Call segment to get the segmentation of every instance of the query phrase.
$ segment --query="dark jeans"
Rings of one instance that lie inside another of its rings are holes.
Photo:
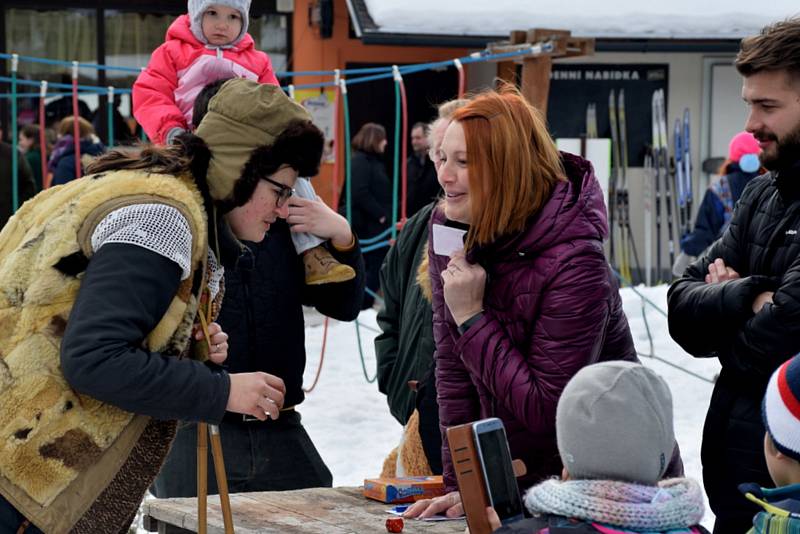
[[[26,518],[11,505],[4,497],[0,495],[0,534],[15,534]],[[31,524],[24,530],[24,534],[43,534],[41,530]]]
[[[300,414],[295,411],[282,412],[278,421],[232,422],[242,417],[236,414],[227,414],[220,427],[220,433],[229,492],[275,491],[332,486],[332,476],[303,427]],[[195,424],[181,423],[167,460],[150,490],[159,498],[178,497],[193,497],[197,495],[196,466],[197,429]],[[208,466],[208,494],[218,493],[209,443]]]

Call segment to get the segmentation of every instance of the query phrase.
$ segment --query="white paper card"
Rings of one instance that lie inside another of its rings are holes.
[[[433,249],[435,254],[451,257],[456,252],[464,250],[464,237],[466,230],[459,229],[439,224],[433,224]]]

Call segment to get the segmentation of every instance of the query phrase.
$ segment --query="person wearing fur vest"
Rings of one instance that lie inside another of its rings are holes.
[[[46,190],[27,202],[10,220],[0,235],[0,316],[7,328],[0,330],[0,391],[0,426],[5,437],[0,442],[0,532],[125,532],[170,448],[178,419],[219,424],[226,410],[262,419],[279,417],[286,389],[281,379],[263,372],[227,373],[218,366],[227,357],[227,336],[214,322],[223,294],[221,244],[262,240],[272,221],[287,217],[287,202],[298,174],[313,175],[318,169],[324,141],[307,112],[275,87],[237,78],[226,83],[210,102],[209,111],[195,134],[184,134],[173,146],[144,146],[135,153],[114,151],[96,160],[88,170],[91,176]]]

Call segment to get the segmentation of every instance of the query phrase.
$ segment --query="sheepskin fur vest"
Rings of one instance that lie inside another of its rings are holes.
[[[189,223],[192,234],[192,274],[182,282],[165,315],[143,343],[144,348],[174,356],[186,355],[205,277],[207,254],[207,223],[201,195],[190,178],[126,170],[100,173],[44,191],[23,205],[0,232],[0,445],[0,494],[44,532],[113,532],[126,531],[150,482],[155,477],[174,436],[175,423],[158,421],[130,413],[73,391],[60,370],[60,346],[68,319],[92,251],[90,240],[95,226],[111,211],[131,204],[162,203],[177,208]]]

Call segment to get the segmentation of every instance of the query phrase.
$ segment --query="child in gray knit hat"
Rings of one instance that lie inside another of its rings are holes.
[[[556,415],[558,449],[564,466],[561,480],[549,479],[531,488],[525,494],[525,506],[535,517],[500,528],[499,533],[538,533],[544,529],[560,532],[559,527],[568,527],[570,534],[617,534],[634,532],[699,534],[708,532],[698,524],[704,514],[703,493],[698,483],[688,478],[662,479],[675,446],[671,394],[665,381],[650,369],[637,363],[621,361],[608,361],[585,367],[570,380],[559,399]],[[497,518],[490,511],[490,522]],[[492,525],[500,527],[499,520]]]
[[[154,51],[146,69],[137,78],[132,91],[134,116],[153,143],[170,144],[182,133],[191,130],[198,125],[193,116],[194,102],[205,86],[223,80],[234,78],[244,78],[264,84],[278,85],[268,54],[255,49],[253,38],[247,32],[249,17],[250,0],[188,0],[188,13],[177,18],[168,29],[165,42]],[[292,232],[292,238],[297,253],[302,255],[305,271],[305,280],[308,285],[344,282],[355,278],[355,272],[350,266],[339,263],[324,247],[325,240],[307,232]],[[308,179],[299,179],[292,194],[304,200],[298,201],[302,210],[319,199]]]

